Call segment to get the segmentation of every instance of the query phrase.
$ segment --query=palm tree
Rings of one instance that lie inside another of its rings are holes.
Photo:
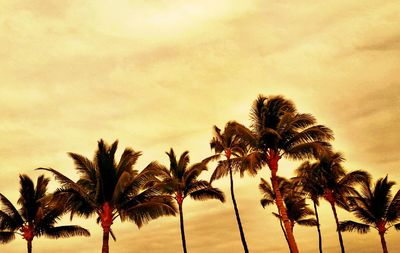
[[[347,201],[347,197],[355,193],[355,188],[358,183],[362,182],[370,177],[368,173],[364,171],[358,170],[347,173],[341,164],[344,160],[342,153],[325,152],[319,159],[315,165],[317,173],[319,173],[319,178],[318,180],[324,190],[323,198],[330,203],[337,227],[337,231],[341,249],[341,252],[344,253],[345,251],[343,240],[339,226],[339,221],[336,208],[336,205],[346,210],[349,210],[349,204]]]
[[[293,231],[295,224],[306,226],[317,226],[317,220],[313,218],[309,218],[310,215],[314,215],[314,213],[308,206],[302,192],[298,191],[295,186],[294,182],[281,177],[278,177],[279,188],[282,195],[290,222],[291,226],[291,233]],[[262,178],[260,183],[259,188],[263,196],[260,202],[263,207],[274,204],[276,200],[276,196],[271,185],[264,179]],[[273,213],[279,220],[283,232],[286,240],[288,242],[286,233],[282,224],[282,219],[278,209],[278,213]]]
[[[71,213],[71,219],[75,214],[87,218],[95,214],[98,216],[97,222],[100,222],[103,230],[103,238],[102,253],[109,253],[109,236],[115,237],[111,228],[114,220],[118,217],[123,221],[128,220],[133,221],[139,228],[144,224],[153,219],[166,215],[175,215],[176,210],[172,202],[163,196],[153,187],[148,187],[148,182],[152,180],[154,176],[145,169],[140,173],[136,170],[132,168],[141,154],[129,148],[125,149],[118,164],[114,158],[118,143],[116,140],[112,145],[107,145],[102,139],[98,143],[98,147],[93,162],[81,155],[73,153],[69,153],[70,157],[75,161],[75,168],[80,174],[80,178],[76,183],[56,170],[49,168],[38,168],[52,172],[57,180],[61,183],[62,187],[56,195],[66,203]]]
[[[396,230],[400,230],[400,223],[395,224],[400,221],[400,189],[392,198],[391,189],[396,182],[389,181],[387,177],[378,179],[374,186],[371,185],[371,180],[368,178],[362,182],[360,191],[355,192],[354,196],[349,197],[349,199],[352,204],[352,211],[356,217],[360,219],[363,223],[348,220],[340,223],[340,231],[356,231],[360,233],[368,233],[371,227],[375,228],[378,231],[381,241],[383,252],[387,253],[388,251],[384,235],[390,227],[394,226]]]
[[[292,253],[298,253],[297,245],[291,229],[290,221],[288,217],[282,196],[280,192],[277,174],[278,170],[278,162],[283,157],[295,160],[308,159],[318,157],[320,153],[326,149],[330,149],[329,141],[333,139],[333,134],[330,129],[322,125],[316,125],[316,120],[312,115],[298,113],[295,106],[292,101],[288,100],[281,96],[276,96],[266,97],[261,95],[254,101],[250,115],[252,123],[250,127],[251,130],[238,126],[237,129],[243,138],[262,154],[264,160],[271,171],[271,177],[273,189],[276,196],[276,203],[282,218]]]
[[[190,160],[188,151],[183,152],[178,161],[172,147],[169,152],[166,152],[169,158],[170,164],[169,168],[160,164],[154,164],[154,166],[148,167],[147,170],[154,174],[156,174],[158,178],[155,182],[155,187],[159,189],[166,194],[170,196],[170,198],[175,200],[179,208],[180,224],[183,252],[187,253],[185,234],[184,230],[183,209],[183,202],[188,196],[195,200],[217,199],[223,202],[225,201],[223,192],[216,188],[212,187],[210,183],[204,180],[197,179],[201,173],[207,169],[205,162],[196,163],[189,166]]]
[[[292,179],[300,188],[302,192],[306,194],[313,203],[314,210],[317,222],[316,225],[318,233],[319,245],[319,252],[321,253],[323,252],[322,247],[322,237],[320,227],[319,217],[318,212],[319,198],[323,196],[324,190],[319,182],[319,178],[318,174],[316,170],[316,166],[308,161],[303,162],[296,170],[296,177]]]
[[[214,159],[219,161],[217,166],[212,175],[210,181],[213,181],[229,174],[230,182],[230,192],[241,239],[244,250],[245,253],[249,252],[237,205],[234,192],[233,172],[239,171],[241,176],[243,176],[245,171],[252,175],[256,174],[258,169],[255,165],[261,164],[256,161],[260,159],[256,156],[260,153],[248,153],[248,147],[236,132],[236,122],[228,122],[225,126],[224,133],[216,126],[214,126],[214,132],[213,137],[210,143],[211,149],[213,149],[216,154],[208,159]],[[226,160],[219,160],[224,154]],[[252,163],[254,161],[254,165],[248,165],[248,163]]]
[[[50,196],[47,192],[47,186],[50,180],[42,175],[38,177],[35,188],[33,181],[26,175],[20,175],[20,197],[17,203],[22,207],[18,210],[4,195],[0,193],[0,202],[3,206],[0,210],[0,243],[4,244],[9,242],[15,238],[15,234],[21,235],[27,242],[27,249],[28,253],[32,253],[32,240],[36,237],[44,236],[55,239],[76,236],[90,236],[90,233],[85,229],[79,226],[72,225],[66,226],[55,226],[57,222],[65,212],[62,206],[50,200]]]

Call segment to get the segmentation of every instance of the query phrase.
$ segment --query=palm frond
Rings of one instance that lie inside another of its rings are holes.
[[[132,221],[140,228],[144,224],[148,223],[149,221],[157,218],[163,216],[170,216],[168,215],[176,216],[177,210],[171,199],[161,197],[156,197],[143,203],[138,204],[130,208],[123,212],[123,215],[121,215],[121,220],[128,219]]]
[[[350,232],[355,231],[359,233],[364,234],[370,231],[370,226],[368,225],[348,220],[346,221],[340,222],[339,227],[340,231],[344,231],[342,232],[348,231]]]
[[[220,190],[216,188],[212,187],[207,187],[209,188],[205,188],[195,191],[191,192],[189,195],[192,199],[197,200],[218,199],[222,202],[225,202],[225,198],[224,193]]]
[[[229,172],[229,165],[227,160],[223,160],[218,162],[217,166],[211,176],[210,181],[211,182],[212,182],[223,177],[227,176]]]
[[[75,169],[80,173],[82,177],[89,180],[93,183],[97,182],[96,181],[96,170],[95,166],[92,161],[91,161],[87,158],[79,154],[78,154],[70,152],[68,154],[73,160],[75,165]]]
[[[72,189],[75,193],[79,195],[82,200],[83,200],[93,208],[96,208],[97,206],[94,200],[87,194],[85,190],[80,187],[80,185],[79,185],[61,173],[51,168],[38,168],[35,170],[43,170],[51,172],[53,174],[57,181],[59,181],[63,187]]]
[[[15,220],[15,223],[19,225],[22,225],[24,222],[21,216],[15,207],[4,195],[0,193],[0,201],[3,206],[2,205],[2,210],[13,220]]]
[[[308,218],[310,219],[305,219],[297,220],[296,223],[303,226],[317,226],[317,224],[318,224],[316,219],[312,218]]]
[[[82,236],[89,237],[90,235],[89,231],[79,226],[71,225],[67,226],[63,226],[51,227],[47,229],[44,231],[44,235],[52,239],[65,238],[77,236]]]
[[[5,244],[15,239],[15,233],[11,231],[0,231],[0,244]]]

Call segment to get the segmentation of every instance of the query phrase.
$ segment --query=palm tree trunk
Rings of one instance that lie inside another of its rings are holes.
[[[28,253],[32,253],[32,240],[27,240],[27,249]]]
[[[241,222],[239,213],[236,201],[235,199],[233,181],[233,177],[232,173],[231,164],[230,160],[228,160],[229,171],[230,179],[230,191],[233,204],[237,222],[239,229],[241,239],[244,250],[245,253],[247,253],[249,252],[246,241],[243,229]]]
[[[384,235],[384,233],[379,233],[381,241],[382,249],[383,249],[383,253],[388,253],[388,251]]]
[[[186,242],[185,238],[184,225],[183,214],[182,203],[178,203],[179,208],[180,220],[180,226],[182,242],[183,252],[186,253],[187,253]]]
[[[299,251],[292,231],[292,227],[289,219],[287,213],[286,208],[283,201],[281,193],[279,189],[278,177],[277,176],[278,164],[278,160],[280,159],[279,155],[276,151],[270,150],[270,153],[268,161],[268,165],[271,171],[271,179],[276,199],[276,204],[278,208],[280,214],[282,218],[288,239],[290,248],[292,253],[299,253]]]
[[[289,249],[291,253],[293,252],[291,251],[287,235],[286,234],[282,221],[281,217],[279,220],[281,229],[282,229],[284,236],[289,248]],[[279,209],[278,212],[279,214]]]
[[[322,247],[322,236],[320,228],[319,215],[318,216],[317,206],[315,201],[313,201],[314,209],[317,222],[317,227],[319,243],[319,252],[321,253],[323,252]]]
[[[102,253],[109,253],[109,230],[105,229],[103,229],[103,238]]]
[[[334,202],[330,202],[335,219],[337,227],[337,231],[339,239],[341,250],[342,253],[345,253],[345,250],[343,241],[340,229],[339,228],[339,222],[336,209],[335,204]]]

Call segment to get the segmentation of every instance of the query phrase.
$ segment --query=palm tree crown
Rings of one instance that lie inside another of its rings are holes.
[[[242,225],[235,197],[234,191],[233,172],[239,172],[241,177],[243,177],[246,170],[252,176],[256,175],[257,171],[263,165],[263,161],[259,152],[252,152],[251,146],[240,136],[237,130],[238,127],[244,129],[245,127],[236,122],[228,122],[225,126],[223,133],[217,126],[214,126],[214,132],[213,137],[210,143],[211,148],[215,151],[216,154],[204,160],[208,161],[213,159],[218,160],[218,164],[213,173],[210,180],[211,182],[229,174],[230,182],[230,191],[236,218],[238,225],[240,235],[244,250],[245,253],[249,252]],[[226,159],[221,159],[224,155]]]
[[[164,215],[175,215],[176,211],[171,201],[163,196],[153,187],[147,187],[149,182],[155,177],[149,171],[145,169],[141,172],[136,171],[133,167],[141,153],[129,148],[125,149],[118,164],[114,158],[118,143],[116,140],[112,145],[107,145],[103,140],[99,140],[98,147],[94,158],[92,162],[87,158],[78,154],[68,153],[75,162],[75,168],[80,175],[80,179],[76,183],[56,170],[49,168],[40,168],[53,173],[58,181],[62,184],[62,188],[59,190],[58,195],[65,200],[71,212],[71,218],[76,214],[87,218],[96,213],[103,229],[103,252],[108,252],[108,243],[109,233],[115,239],[111,226],[116,218],[120,217],[121,221],[129,220],[132,221],[139,227],[151,220]]]
[[[179,208],[181,232],[183,251],[187,252],[185,235],[184,231],[183,214],[183,202],[187,196],[195,200],[217,199],[224,203],[225,200],[223,192],[216,188],[212,187],[209,181],[198,179],[201,173],[207,170],[206,162],[201,162],[190,165],[189,151],[183,152],[178,160],[173,149],[171,148],[169,152],[165,152],[168,155],[170,164],[169,168],[163,165],[156,163],[144,170],[156,175],[158,179],[153,182],[155,187],[168,195],[177,202]]]
[[[333,134],[331,130],[325,126],[316,124],[316,120],[312,115],[299,113],[292,101],[288,100],[281,96],[275,96],[267,97],[260,95],[254,102],[250,113],[251,123],[250,130],[239,126],[237,128],[243,138],[257,150],[262,154],[262,158],[271,170],[271,178],[274,191],[276,195],[276,203],[282,218],[292,253],[297,253],[298,249],[291,228],[284,203],[279,188],[277,178],[278,164],[279,160],[283,157],[296,160],[314,158],[318,156],[323,152],[330,149],[329,141],[333,139]]]
[[[71,226],[56,226],[57,222],[65,212],[64,207],[52,200],[50,196],[47,192],[47,187],[50,180],[42,175],[38,177],[36,187],[32,180],[26,175],[20,175],[20,197],[17,203],[22,207],[18,210],[3,194],[0,193],[0,201],[2,205],[0,212],[0,243],[7,243],[15,238],[15,234],[20,234],[27,242],[28,252],[32,252],[32,240],[36,237],[44,236],[55,239],[76,236],[89,236],[90,234],[87,230],[79,226],[69,225]]]
[[[377,180],[374,186],[372,184],[370,179],[368,178],[362,182],[360,191],[355,191],[355,195],[348,197],[352,206],[351,210],[357,218],[363,222],[361,223],[349,220],[340,223],[340,231],[356,231],[360,233],[367,233],[371,227],[377,230],[381,238],[383,252],[387,252],[387,249],[384,235],[390,227],[394,226],[396,230],[400,230],[400,223],[398,223],[400,219],[400,189],[393,197],[391,191],[392,188],[396,182],[388,181],[387,175],[385,178],[381,178]]]

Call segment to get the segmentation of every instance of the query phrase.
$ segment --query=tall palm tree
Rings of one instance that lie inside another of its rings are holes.
[[[103,230],[103,238],[102,253],[109,253],[109,236],[115,237],[111,228],[114,220],[118,217],[123,221],[128,220],[133,221],[139,228],[144,224],[151,220],[164,215],[175,215],[176,210],[172,202],[163,196],[153,187],[148,187],[148,182],[152,180],[154,176],[145,169],[140,173],[136,170],[133,167],[141,153],[128,148],[125,149],[118,164],[114,158],[118,143],[116,140],[112,145],[108,145],[102,140],[100,140],[93,161],[81,155],[73,153],[69,153],[70,157],[74,160],[75,168],[80,173],[80,178],[76,183],[61,173],[51,168],[38,168],[52,172],[57,180],[61,183],[62,187],[56,196],[66,202],[71,214],[71,219],[76,214],[87,218],[96,214]]]
[[[42,175],[38,177],[35,188],[33,181],[26,175],[20,175],[20,196],[17,203],[22,207],[18,210],[4,195],[0,193],[0,202],[3,206],[0,210],[0,243],[7,243],[14,239],[16,234],[21,235],[27,242],[27,249],[28,253],[32,253],[32,240],[36,237],[44,236],[55,239],[76,236],[90,236],[90,233],[85,229],[79,226],[72,225],[66,226],[55,226],[57,222],[65,212],[64,208],[60,205],[50,200],[50,196],[47,192],[47,187],[50,180]]]
[[[291,231],[292,233],[296,223],[303,226],[317,226],[317,220],[308,216],[315,214],[308,206],[302,192],[298,191],[295,186],[294,182],[278,176],[279,187],[283,197],[288,216],[291,226]],[[263,207],[274,204],[276,200],[276,196],[271,185],[266,180],[262,178],[260,183],[259,188],[263,196],[260,202]],[[279,220],[284,234],[287,241],[288,242],[286,233],[282,225],[282,219],[278,209],[278,213],[273,213]]]
[[[342,253],[344,253],[345,249],[342,236],[339,227],[339,219],[337,214],[336,205],[348,211],[349,209],[349,204],[347,201],[347,197],[355,193],[355,188],[358,183],[362,182],[370,177],[368,173],[364,171],[358,170],[347,173],[341,164],[344,160],[342,153],[324,152],[315,165],[317,173],[319,173],[319,182],[325,191],[323,197],[331,206],[337,227],[337,232]]]
[[[316,224],[317,229],[318,233],[319,245],[319,252],[321,253],[323,252],[322,245],[322,236],[321,232],[318,212],[319,198],[323,196],[324,190],[319,181],[319,176],[316,170],[317,167],[309,161],[304,161],[296,170],[296,177],[292,179],[297,186],[300,187],[301,191],[306,194],[309,199],[313,202],[314,211],[317,223]]]
[[[349,199],[352,204],[352,211],[356,217],[360,219],[363,223],[348,220],[340,223],[340,231],[356,231],[360,233],[368,233],[371,227],[375,228],[378,231],[381,241],[382,248],[384,253],[388,253],[385,237],[385,233],[390,227],[394,226],[396,230],[400,230],[400,223],[396,223],[400,221],[400,190],[392,197],[391,187],[392,188],[396,182],[388,181],[387,175],[385,178],[381,178],[377,180],[374,186],[371,185],[371,180],[367,179],[362,182],[360,191],[355,192],[354,196],[349,197]]]
[[[207,159],[212,159],[219,160],[218,164],[211,177],[210,181],[213,181],[229,174],[230,184],[230,192],[241,239],[244,250],[245,253],[249,252],[237,205],[234,192],[234,188],[233,173],[238,171],[242,177],[245,171],[254,176],[257,172],[258,166],[255,165],[260,165],[258,157],[259,153],[254,152],[249,154],[248,146],[236,132],[236,125],[240,123],[232,122],[228,122],[225,126],[223,133],[217,126],[214,126],[214,132],[213,137],[210,143],[211,149],[215,150],[215,155]],[[223,155],[227,159],[220,160]],[[254,165],[249,164],[250,163],[254,163]]]
[[[292,232],[290,223],[281,193],[280,192],[277,174],[278,170],[278,162],[283,157],[290,159],[297,160],[315,158],[326,149],[330,149],[329,141],[333,139],[333,134],[331,130],[325,126],[316,124],[316,120],[312,115],[299,113],[292,101],[288,100],[281,96],[275,96],[267,97],[260,95],[254,102],[250,113],[251,123],[250,130],[239,126],[236,131],[240,131],[242,138],[246,139],[253,147],[261,152],[264,160],[267,164],[271,172],[272,185],[276,196],[276,203],[282,218],[292,253],[298,253],[298,248]]]
[[[204,180],[198,179],[201,173],[207,170],[206,163],[202,162],[189,165],[190,161],[188,150],[182,153],[178,160],[173,149],[171,148],[169,152],[166,152],[169,158],[170,164],[169,168],[160,164],[146,168],[153,174],[157,174],[158,180],[154,181],[155,185],[154,186],[175,200],[179,208],[180,224],[183,252],[187,253],[187,249],[185,236],[183,214],[183,203],[186,197],[190,197],[195,200],[217,199],[223,202],[225,201],[224,194],[219,189],[212,187],[210,183]]]

